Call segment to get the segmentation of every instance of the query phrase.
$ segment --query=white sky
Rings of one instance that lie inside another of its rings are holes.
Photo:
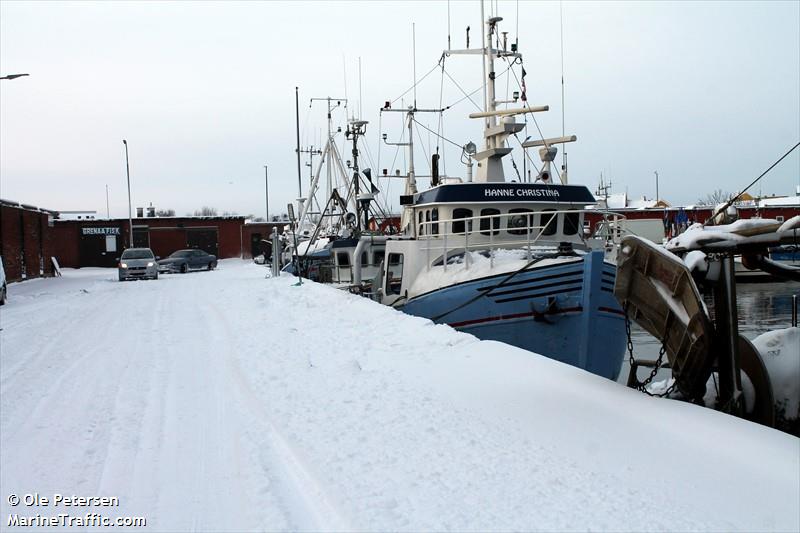
[[[359,108],[358,57],[362,65],[363,118],[367,120],[371,159],[361,166],[389,167],[395,150],[378,144],[380,123],[390,140],[398,140],[402,118],[396,113],[379,118],[378,109],[412,85],[412,23],[416,23],[417,77],[434,67],[447,42],[448,2],[85,2],[4,2],[0,3],[0,74],[27,72],[31,77],[0,81],[0,197],[58,210],[95,210],[105,215],[105,184],[110,188],[111,216],[128,215],[123,138],[129,141],[134,206],[152,204],[185,214],[205,205],[242,214],[264,214],[264,164],[270,165],[270,212],[282,211],[297,194],[295,143],[294,86],[300,86],[301,145],[316,144],[325,126],[324,107],[308,108],[309,97],[344,96],[346,75],[350,114]],[[563,2],[567,134],[577,134],[578,142],[569,147],[570,181],[596,188],[601,171],[614,183],[614,192],[655,196],[654,170],[660,173],[660,196],[673,203],[692,203],[714,189],[737,190],[746,185],[800,139],[800,2],[647,2],[639,3]],[[530,104],[550,104],[551,112],[536,116],[546,137],[561,136],[559,2],[519,2],[519,22],[516,1],[498,1],[503,28],[514,40],[518,23]],[[471,25],[471,47],[480,46],[480,11],[478,2],[450,2],[452,48],[463,48],[465,27]],[[444,115],[444,135],[460,144],[481,141],[481,122],[464,118],[476,108],[466,100]],[[797,150],[761,182],[761,193],[792,194],[800,181],[800,157]],[[479,59],[450,56],[445,68],[468,92],[481,86]],[[438,107],[442,77],[435,72],[418,87],[418,106]],[[447,148],[445,165],[449,175],[465,175],[456,151]],[[445,77],[441,98],[445,105],[462,98],[461,92]],[[417,151],[417,171],[428,173],[425,155]],[[387,192],[394,199],[402,188],[397,183]],[[505,78],[498,80],[498,93],[506,94]],[[406,171],[402,153],[393,167]],[[420,117],[435,129],[435,118]],[[308,169],[303,166],[305,192]]]

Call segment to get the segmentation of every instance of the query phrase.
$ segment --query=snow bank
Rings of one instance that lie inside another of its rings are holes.
[[[223,260],[216,271],[164,276],[157,281],[117,283],[114,271],[39,281],[37,292],[22,298],[16,283],[2,312],[0,370],[0,508],[4,522],[10,513],[47,514],[53,509],[10,507],[6,495],[31,493],[117,496],[121,506],[102,513],[148,517],[147,531],[340,530],[352,531],[665,530],[799,530],[800,441],[792,436],[692,405],[651,398],[580,370],[501,343],[483,341],[324,286],[284,276],[264,280],[266,269],[250,263]]]
[[[769,373],[773,388],[773,393],[780,416],[786,420],[796,420],[800,418],[800,384],[800,341],[800,329],[795,327],[772,331],[762,334],[753,340],[753,344],[760,353]]]

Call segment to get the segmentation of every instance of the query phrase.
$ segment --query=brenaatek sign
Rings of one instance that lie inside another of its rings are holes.
[[[82,227],[82,235],[120,235],[121,233],[119,227]]]

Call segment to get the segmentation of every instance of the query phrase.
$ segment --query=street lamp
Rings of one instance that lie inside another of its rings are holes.
[[[266,165],[264,166],[265,170],[265,191],[266,213],[266,217],[265,221],[269,223],[269,206],[268,183],[268,166]]]
[[[132,213],[130,183],[129,161],[127,140],[123,139],[123,143],[125,146],[126,163],[127,185],[128,192],[129,214],[129,241],[130,247],[134,247],[133,238]]]
[[[21,74],[13,74],[0,77],[0,81],[2,79],[8,80],[12,80],[20,77],[29,76],[29,74],[25,73]]]

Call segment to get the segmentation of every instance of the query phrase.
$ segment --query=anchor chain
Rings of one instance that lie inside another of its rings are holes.
[[[673,392],[676,386],[675,380],[663,393],[651,393],[647,388],[651,383],[660,369],[663,363],[663,357],[666,351],[666,343],[664,338],[661,345],[656,363],[652,369],[649,376],[642,381],[639,381],[638,375],[634,375],[635,383],[635,389],[648,395],[654,397],[667,397]],[[631,324],[628,311],[627,301],[624,306],[625,318],[625,325],[627,340],[627,348],[629,356],[629,363],[632,370],[636,366],[636,361],[634,354],[631,333]]]

